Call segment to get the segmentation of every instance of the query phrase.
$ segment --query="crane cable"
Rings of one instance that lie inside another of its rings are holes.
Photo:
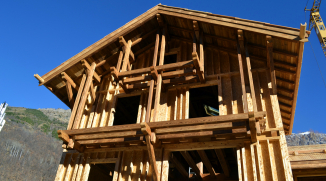
[[[315,53],[313,49],[313,47],[310,41],[309,41],[311,48],[315,58],[319,71],[321,75],[321,77],[323,81],[325,87],[326,89],[326,84],[322,73],[317,59]],[[306,14],[306,10],[305,13],[305,20],[307,23]],[[306,7],[307,7],[309,0],[307,0]]]

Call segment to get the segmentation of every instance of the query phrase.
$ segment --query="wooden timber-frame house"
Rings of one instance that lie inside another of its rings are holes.
[[[291,134],[292,130],[298,91],[304,45],[310,33],[304,24],[298,29],[204,12],[160,5],[159,4],[82,51],[43,76],[35,75],[37,80],[73,110],[66,130],[59,130],[58,135],[63,141],[63,154],[55,180],[152,180],[156,181],[177,180],[284,180],[289,181],[293,178],[285,135]]]

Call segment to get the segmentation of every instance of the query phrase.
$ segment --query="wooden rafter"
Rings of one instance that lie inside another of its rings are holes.
[[[212,177],[215,177],[215,173],[216,174],[214,169],[210,162],[210,161],[207,156],[204,150],[199,150],[197,151],[202,161],[206,168],[209,172]]]
[[[214,150],[217,156],[223,170],[224,174],[228,177],[230,176],[230,171],[228,163],[225,157],[222,149],[216,149]]]
[[[186,151],[182,151],[180,152],[188,164],[196,174],[197,177],[201,178],[201,173],[199,169],[189,153]]]

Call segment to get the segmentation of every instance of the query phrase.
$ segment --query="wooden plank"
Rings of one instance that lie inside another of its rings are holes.
[[[76,84],[70,77],[71,76],[69,76],[64,72],[62,72],[61,75],[62,79],[63,79],[67,82],[69,82],[72,87],[77,90],[79,89],[79,86],[77,85]]]
[[[77,129],[79,128],[79,124],[82,116],[83,111],[84,113],[84,108],[86,101],[89,89],[91,85],[93,80],[93,76],[95,71],[96,64],[97,63],[93,62],[91,67],[93,68],[90,70],[88,70],[88,73],[84,89],[83,88],[83,92],[81,96],[81,97],[76,114],[74,123],[73,128],[73,129]]]
[[[168,151],[163,150],[163,158],[162,162],[161,181],[168,180],[169,176],[169,171],[170,167],[169,169],[170,163],[169,165],[169,160],[171,153]]]
[[[252,72],[250,59],[249,54],[247,47],[245,47],[245,52],[246,58],[247,68],[249,79],[249,81],[251,93],[253,108],[254,112],[257,112],[258,111],[256,98],[254,85]]]
[[[253,173],[253,177],[254,181],[257,181],[258,180],[257,175],[256,163],[256,159],[257,155],[255,154],[254,145],[252,144],[250,145],[251,161]]]
[[[97,158],[95,159],[90,159],[89,162],[91,164],[99,164],[112,163],[116,163],[118,159],[119,158]]]
[[[266,40],[267,46],[266,45],[267,57],[267,64],[269,68],[271,80],[272,87],[272,91],[271,93],[272,95],[276,95],[277,93],[276,75],[275,73],[273,57],[273,46],[272,37],[270,36],[266,36]]]
[[[82,64],[83,68],[84,67],[88,70],[86,71],[90,70],[88,71],[93,71],[93,69],[94,69],[93,77],[96,82],[99,83],[101,82],[101,77],[95,72],[95,68],[93,68],[92,67],[92,66],[88,64],[88,62],[84,59],[79,62]],[[92,64],[95,63],[94,61]],[[96,68],[96,63],[95,66]]]
[[[187,68],[189,69],[175,70],[177,71],[164,72],[162,75],[163,79],[178,77],[185,76],[194,75],[198,74],[196,73],[196,69]]]
[[[165,37],[167,32],[166,33],[166,29],[163,28],[162,32],[161,45],[160,54],[159,65],[163,65],[164,63],[164,57],[165,51],[166,41]]]
[[[76,116],[77,109],[79,105],[80,99],[83,91],[84,85],[86,81],[86,76],[84,73],[80,84],[80,85],[76,98],[71,114],[67,128],[67,130],[71,130],[73,124],[75,119],[75,114]]]
[[[148,123],[150,122],[151,114],[152,101],[154,88],[154,80],[151,80],[150,83],[149,93],[148,98],[147,109],[146,111],[145,122]]]
[[[56,174],[55,181],[63,181],[68,165],[71,159],[72,154],[67,153],[63,153],[61,158],[59,166]]]
[[[151,75],[143,75],[143,76],[128,78],[123,79],[122,82],[124,84],[130,84],[142,82],[149,81],[153,78],[152,77]]]
[[[128,137],[133,137],[140,136],[144,135],[140,132],[134,131],[123,131],[125,132],[120,132],[106,133],[88,134],[80,135],[76,135],[75,138],[77,140],[85,140],[98,139],[111,138]]]
[[[74,101],[72,87],[70,83],[70,82],[67,81],[66,84],[67,94],[70,106],[70,108],[73,108],[74,106]]]
[[[204,62],[204,48],[203,43],[204,45],[204,39],[203,41],[204,37],[203,38],[204,34],[202,30],[200,33],[199,49],[200,57],[201,58],[199,58],[201,62],[201,66],[204,67],[205,67],[204,64],[205,60]]]
[[[61,130],[58,130],[57,133],[59,138],[63,141],[67,143],[68,143],[70,139],[68,134]]]
[[[210,161],[207,156],[204,150],[199,150],[197,151],[202,161],[206,168],[209,172],[212,177],[215,177],[215,173],[216,174],[214,169],[210,162]]]
[[[158,31],[157,29],[155,44],[154,53],[153,62],[152,66],[156,66],[157,64],[157,57],[158,53],[159,43],[160,39],[159,41],[160,37],[159,39],[160,33],[159,29]]]
[[[129,71],[130,69],[130,62],[132,61],[129,61],[129,58],[131,54],[131,46],[132,42],[133,41],[129,40],[127,45],[126,47],[125,56],[124,54],[123,64],[121,70],[122,72],[127,71],[127,67]]]
[[[294,119],[295,113],[295,111],[297,100],[299,86],[300,76],[302,64],[303,55],[304,47],[304,42],[300,42],[299,45],[299,55],[297,63],[297,67],[295,79],[295,85],[293,101],[291,115],[291,121],[289,130],[289,134],[293,133],[292,132]],[[303,26],[301,23],[300,28],[300,37],[301,39],[305,36],[302,36],[306,30],[306,22]]]
[[[222,149],[216,149],[214,150],[217,156],[223,170],[224,174],[228,177],[230,176],[230,171],[228,163],[225,157]]]
[[[157,84],[155,92],[155,98],[154,107],[153,118],[153,122],[156,122],[158,120],[158,116],[160,100],[161,96],[162,80],[162,74],[159,74],[157,80]]]
[[[238,171],[238,175],[239,181],[243,181],[242,167],[241,156],[241,150],[239,147],[236,149],[237,155],[237,161]]]
[[[106,144],[123,143],[140,143],[144,141],[145,140],[143,136],[139,136],[141,137],[131,137],[119,138],[103,139],[86,140],[79,140],[78,143],[81,144],[87,145],[96,144]]]
[[[44,79],[37,74],[34,74],[34,77],[38,80],[40,85],[43,84],[44,84]]]
[[[115,71],[116,69],[116,72],[119,72],[120,71],[123,58],[123,51],[121,50],[120,49],[119,54],[118,61],[116,67]]]
[[[158,134],[170,133],[177,132],[197,131],[202,130],[211,130],[222,129],[231,128],[233,127],[232,122],[227,122],[225,123],[206,124],[204,125],[186,126],[181,127],[167,128],[160,128],[155,130],[155,133]]]
[[[134,54],[131,49],[132,45],[132,41],[130,45],[129,46],[129,41],[130,41],[132,40],[128,40],[128,44],[122,35],[121,37],[120,35],[119,40],[119,42],[122,47],[123,45],[123,49],[125,52],[126,53],[128,48],[130,48],[129,57],[129,62],[132,63],[135,61],[135,57]]]
[[[150,129],[155,129],[164,127],[183,126],[192,125],[203,124],[216,123],[227,122],[231,121],[233,122],[249,120],[248,113],[239,113],[241,114],[237,114],[218,116],[202,117],[196,118],[171,121],[151,122],[147,124],[152,128]],[[92,128],[88,128],[80,130],[63,130],[69,135],[86,134],[108,132],[128,131],[131,130],[140,130],[140,124],[130,124],[126,125],[120,125],[105,127]],[[254,115],[258,117],[262,116],[266,116],[266,112],[262,111]]]
[[[196,70],[196,72],[201,82],[201,83],[205,83],[205,81],[204,68],[203,68],[196,52],[193,52],[192,54],[193,62],[195,66]]]
[[[291,40],[295,40],[299,37],[296,35],[291,35],[283,33],[272,31],[274,30],[263,29],[255,27],[252,27],[253,24],[251,22],[250,26],[238,24],[238,19],[231,23],[229,22],[223,22],[227,19],[223,17],[211,16],[207,14],[203,15],[199,13],[193,11],[189,11],[179,8],[180,9],[164,7],[160,7],[158,11],[161,14],[163,14],[182,18],[189,19],[206,23],[214,24],[238,29],[242,29],[244,30],[262,34],[267,34],[280,38]],[[262,27],[264,28],[268,28],[270,29],[272,27],[267,27],[266,25]],[[277,28],[279,32],[281,29]]]
[[[159,71],[166,71],[170,70],[181,69],[189,67],[193,67],[194,65],[193,60],[189,60],[185,61],[174,63],[163,65],[156,66],[156,69]]]
[[[238,52],[238,56],[239,66],[241,81],[241,85],[243,97],[242,100],[243,98],[243,105],[244,113],[248,113],[248,105],[246,92],[244,76],[243,64],[242,60],[242,56],[240,48],[240,43],[241,45],[240,41],[243,41],[243,36],[242,31],[238,31],[238,47],[237,45]]]
[[[231,148],[235,148],[235,147],[243,145],[244,140],[245,141],[249,141],[249,139],[236,139],[238,140],[220,141],[216,141],[198,142],[181,143],[171,144],[167,144],[163,146],[165,150],[176,151],[181,151],[200,150],[214,149]]]
[[[259,140],[256,145],[257,161],[258,169],[259,174],[258,174],[261,181],[265,181],[264,165],[264,163],[262,153],[261,147],[259,143]]]
[[[187,151],[182,151],[180,152],[188,164],[196,174],[196,177],[201,178],[201,173],[199,169],[194,161],[190,155]]]
[[[118,153],[118,157],[116,163],[115,162],[115,167],[113,176],[112,181],[118,181],[119,179],[120,166],[122,162],[122,156],[123,152],[119,151]]]
[[[246,157],[245,147],[242,147],[241,150],[242,165],[243,173],[243,179],[244,181],[248,181],[248,174],[247,170]]]
[[[150,135],[146,135],[146,142],[149,158],[150,163],[153,173],[153,177],[154,181],[159,181],[160,175],[159,177],[159,173],[157,167],[155,154],[153,145],[152,144],[150,141],[151,139],[150,140]]]

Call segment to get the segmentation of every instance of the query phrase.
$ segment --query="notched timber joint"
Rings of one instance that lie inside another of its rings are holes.
[[[249,119],[249,123],[251,139],[252,143],[256,143],[258,139],[257,140],[257,136],[260,136],[264,131],[266,127],[266,120],[263,118],[267,115],[265,114],[259,114],[258,116],[257,112],[255,115],[255,112],[249,112],[248,115]]]

